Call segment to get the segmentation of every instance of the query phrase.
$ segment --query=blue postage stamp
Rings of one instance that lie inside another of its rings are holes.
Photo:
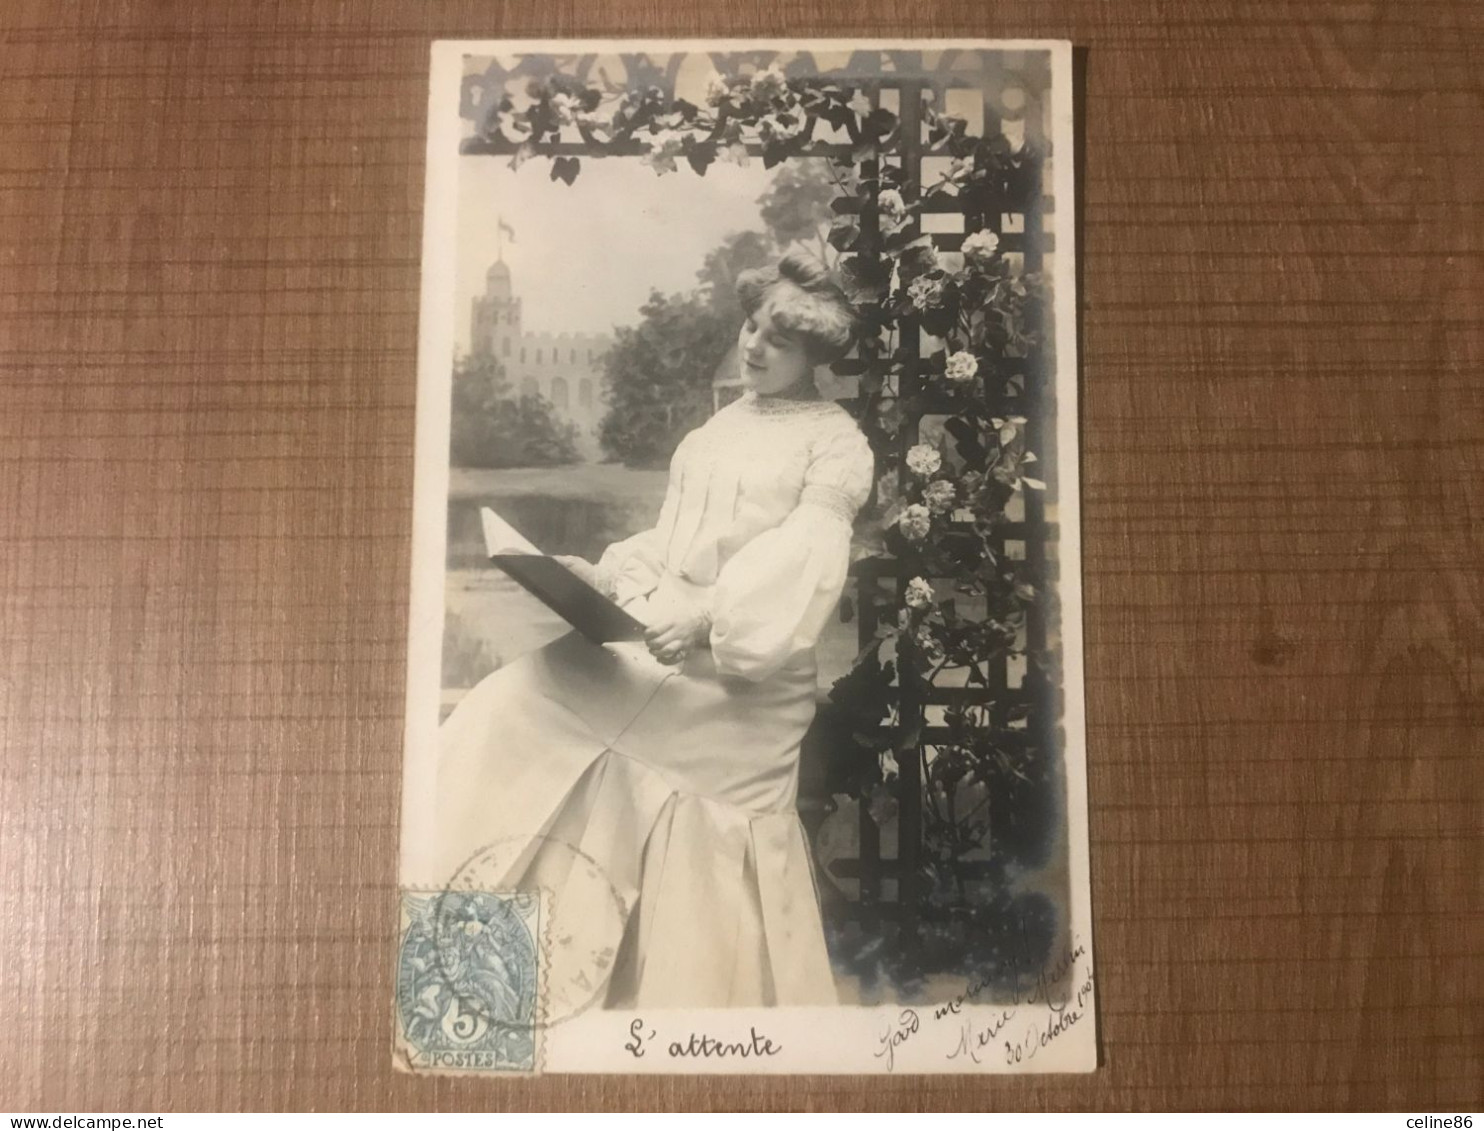
[[[538,892],[500,893],[481,891],[402,891],[401,935],[397,957],[395,1002],[397,1045],[401,1061],[413,1071],[488,1073],[529,1073],[539,1071],[542,998],[542,901]]]

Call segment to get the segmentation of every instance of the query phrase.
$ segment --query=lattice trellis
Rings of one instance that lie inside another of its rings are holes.
[[[916,903],[922,878],[923,767],[949,735],[947,727],[932,721],[948,705],[990,701],[1024,704],[1027,721],[1023,742],[1054,748],[1056,722],[1055,690],[1040,669],[1011,660],[987,664],[985,687],[935,686],[923,703],[898,702],[898,712],[921,711],[925,714],[920,759],[902,759],[893,789],[897,802],[897,854],[883,858],[879,824],[866,806],[860,807],[858,858],[832,861],[831,872],[838,879],[858,880],[859,895],[850,915],[866,923],[896,916]],[[1006,199],[976,215],[963,211],[956,198],[941,196],[924,203],[923,213],[951,221],[932,224],[931,242],[941,252],[958,251],[967,229],[987,228],[997,233],[1003,250],[1021,256],[1024,272],[1041,271],[1054,242],[1045,227],[1054,202],[1048,193],[1036,192],[1028,200]],[[944,160],[926,151],[922,113],[925,98],[942,99],[942,81],[906,77],[878,79],[873,95],[879,106],[885,97],[902,120],[897,142],[879,160],[899,165],[906,174],[901,192],[908,202],[919,200],[925,181],[924,164]],[[1007,399],[1001,413],[1025,417],[1028,448],[1046,454],[1055,433],[1049,359],[1039,346],[1023,357],[999,359],[999,387],[1011,376],[1022,376],[1021,394]],[[924,352],[917,320],[907,315],[898,319],[899,403],[919,400],[920,411],[901,422],[896,459],[904,476],[906,451],[920,439],[923,420],[953,411],[924,378]],[[918,570],[911,561],[892,558],[868,558],[852,567],[857,586],[859,643],[863,649],[878,635],[881,611],[899,608],[906,583]],[[1018,494],[1021,514],[997,528],[996,548],[1002,556],[1021,557],[1044,572],[1057,532],[1039,492]],[[1040,603],[1030,606],[1020,651],[1045,652],[1048,642],[1048,612]],[[997,111],[988,96],[983,98],[984,137],[999,132]],[[959,873],[986,875],[995,869],[989,863],[960,863]],[[1041,124],[1028,115],[1027,135],[1034,138]],[[876,160],[862,166],[864,177],[877,176]],[[875,237],[874,218],[863,217],[863,229]]]

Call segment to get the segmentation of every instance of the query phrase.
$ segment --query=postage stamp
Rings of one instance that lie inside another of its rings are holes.
[[[412,1071],[487,1073],[531,1073],[539,1070],[543,993],[543,898],[536,892],[438,891],[407,890],[402,892],[400,941],[397,959],[395,1001],[397,1062]]]

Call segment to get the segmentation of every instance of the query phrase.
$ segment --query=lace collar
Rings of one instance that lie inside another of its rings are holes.
[[[773,416],[793,416],[820,413],[838,409],[836,402],[823,398],[804,400],[767,396],[761,396],[754,390],[749,389],[734,403],[742,410],[762,415]]]

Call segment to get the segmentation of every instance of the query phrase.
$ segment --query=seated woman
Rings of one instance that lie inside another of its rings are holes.
[[[406,854],[418,879],[445,879],[484,845],[513,842],[511,869],[499,882],[515,890],[542,888],[560,905],[576,859],[598,868],[620,905],[603,946],[613,959],[594,995],[611,1008],[829,1004],[836,1000],[808,847],[796,811],[800,744],[816,710],[815,642],[841,596],[849,562],[852,519],[871,491],[875,463],[866,439],[846,410],[818,395],[814,367],[842,357],[852,344],[853,311],[823,267],[799,254],[740,277],[738,288],[747,317],[737,339],[744,395],[683,438],[672,458],[665,497],[654,527],[609,546],[596,565],[564,558],[648,626],[649,658],[594,645],[573,633],[490,674],[467,694],[440,729],[436,806]]]

